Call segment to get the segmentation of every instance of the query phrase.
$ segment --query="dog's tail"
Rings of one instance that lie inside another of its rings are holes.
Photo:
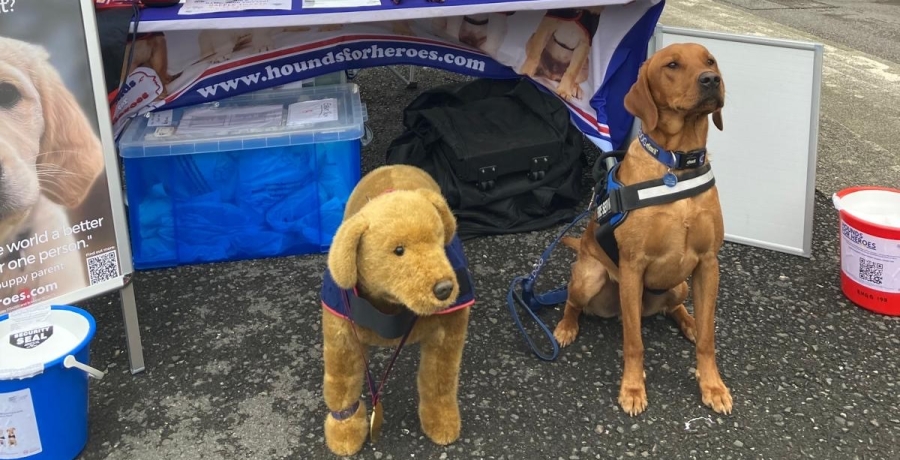
[[[564,236],[561,239],[562,244],[577,252],[579,250],[581,243],[581,237]]]

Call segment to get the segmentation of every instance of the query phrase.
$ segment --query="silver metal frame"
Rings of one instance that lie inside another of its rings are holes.
[[[102,144],[108,180],[109,194],[116,237],[117,249],[123,277],[114,285],[103,283],[78,292],[83,298],[90,297],[119,289],[131,374],[141,373],[145,369],[135,295],[130,279],[134,271],[126,215],[122,195],[122,188],[106,91],[101,52],[93,0],[81,0],[81,11],[95,103],[100,137]]]
[[[388,66],[388,69],[405,84],[407,89],[416,89],[418,84],[416,77],[416,66],[412,65],[409,65],[408,76],[402,75],[396,66]]]
[[[803,236],[803,247],[800,252],[792,251],[787,247],[768,248],[777,251],[808,257],[812,255],[812,238],[817,165],[818,142],[822,78],[824,55],[824,48],[823,44],[784,39],[778,39],[674,27],[658,25],[648,46],[648,56],[654,54],[662,45],[662,34],[669,33],[684,36],[719,40],[810,51],[814,51],[814,64],[812,88],[809,148],[807,168],[807,181],[805,217]],[[631,133],[636,134],[640,122],[636,119]],[[743,244],[747,242],[739,239],[725,237],[730,241]]]

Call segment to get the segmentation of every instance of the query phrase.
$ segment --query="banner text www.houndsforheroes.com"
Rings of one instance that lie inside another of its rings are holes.
[[[228,92],[238,89],[242,86],[252,87],[262,82],[288,78],[292,75],[310,71],[320,67],[356,61],[371,59],[400,58],[418,59],[435,62],[439,62],[477,72],[484,72],[486,63],[482,60],[474,59],[447,52],[406,47],[383,47],[376,44],[366,48],[354,50],[346,48],[337,53],[329,51],[323,58],[314,58],[281,65],[267,65],[264,70],[197,89],[197,93],[206,98],[214,97],[219,91]]]

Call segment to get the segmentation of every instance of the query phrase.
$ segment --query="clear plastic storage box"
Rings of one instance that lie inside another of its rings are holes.
[[[157,112],[133,120],[119,139],[119,151],[124,163],[129,223],[135,267],[139,269],[158,268],[187,264],[326,252],[342,219],[346,201],[360,178],[360,140],[365,130],[366,112],[355,83],[251,93],[210,103]]]

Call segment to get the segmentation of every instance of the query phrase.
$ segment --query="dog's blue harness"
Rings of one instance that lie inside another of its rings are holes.
[[[539,295],[534,292],[535,279],[548,261],[551,253],[562,237],[579,221],[590,214],[595,214],[595,220],[598,225],[593,236],[615,265],[619,264],[619,249],[614,230],[626,220],[629,211],[645,207],[670,203],[698,195],[712,187],[716,183],[710,167],[706,160],[707,152],[705,148],[687,152],[667,151],[641,132],[637,138],[646,151],[669,168],[662,178],[624,186],[617,178],[618,169],[626,151],[616,151],[605,153],[598,158],[594,166],[594,178],[597,182],[588,208],[563,229],[552,243],[545,250],[529,275],[514,278],[507,295],[507,303],[516,325],[532,350],[540,359],[551,361],[558,357],[559,346],[552,333],[536,314],[543,307],[565,302],[568,295],[566,284]],[[539,350],[523,327],[516,308],[517,303],[525,308],[551,342],[552,352],[548,354]],[[668,290],[645,289],[651,294],[659,295]],[[516,289],[516,285],[521,285],[521,294]],[[673,170],[683,170],[677,176]]]

